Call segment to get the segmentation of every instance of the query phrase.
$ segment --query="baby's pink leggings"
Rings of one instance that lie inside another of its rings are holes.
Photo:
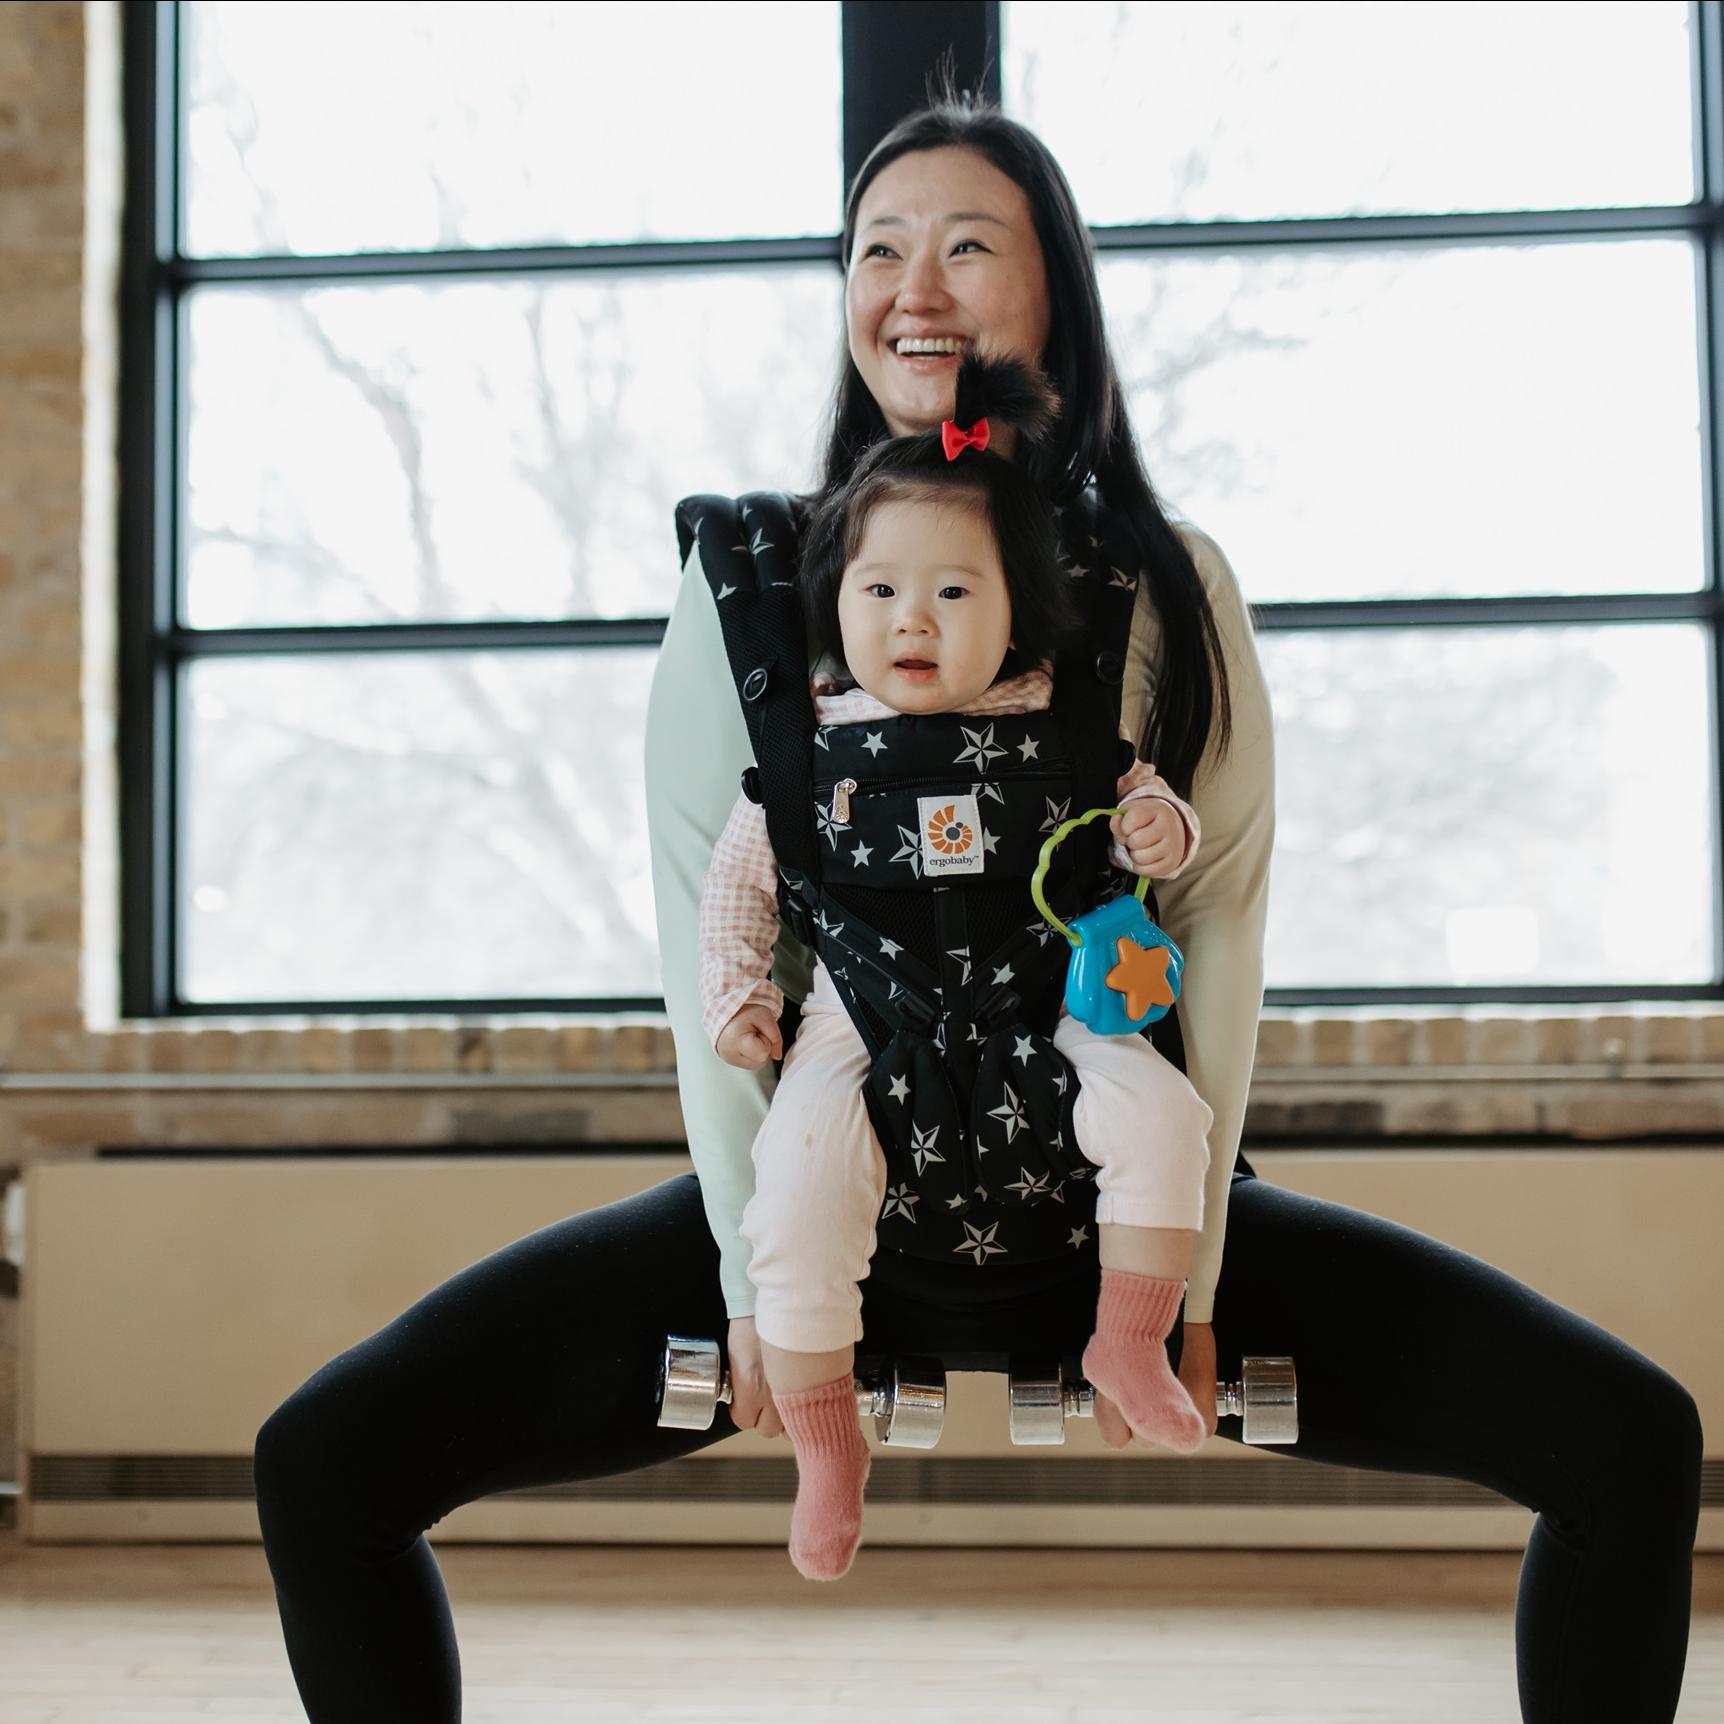
[[[822,963],[817,963],[797,1034],[788,1052],[767,1116],[752,1149],[757,1185],[739,1227],[754,1249],[750,1274],[757,1290],[756,1329],[760,1339],[788,1351],[834,1352],[862,1338],[860,1282],[868,1272],[886,1187],[884,1159],[862,1096],[870,1058]],[[1079,1149],[1098,1168],[1096,1220],[1134,1226],[1195,1229],[1201,1226],[1212,1111],[1182,1074],[1141,1035],[1096,1036],[1062,1010],[1053,1039],[1081,1080],[1074,1111]]]

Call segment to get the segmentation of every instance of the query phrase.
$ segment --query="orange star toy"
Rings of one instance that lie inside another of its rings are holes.
[[[1154,1005],[1171,1006],[1176,998],[1168,979],[1170,952],[1166,946],[1145,947],[1123,935],[1116,939],[1117,965],[1106,973],[1105,982],[1110,989],[1125,996],[1126,1015],[1133,1020],[1141,1018]]]

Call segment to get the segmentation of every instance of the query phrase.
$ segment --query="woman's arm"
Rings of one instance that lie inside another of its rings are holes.
[[[1222,1260],[1228,1200],[1252,1072],[1263,993],[1263,950],[1275,819],[1273,717],[1249,616],[1235,573],[1218,545],[1200,530],[1182,523],[1177,528],[1194,558],[1214,611],[1229,676],[1233,727],[1232,747],[1222,760],[1214,733],[1197,767],[1191,797],[1204,833],[1201,851],[1179,877],[1156,884],[1162,924],[1186,957],[1178,1008],[1190,1081],[1213,1111],[1204,1216],[1189,1277],[1184,1320],[1209,1324]],[[1121,713],[1134,738],[1141,734],[1146,701],[1153,698],[1160,630],[1145,581],[1140,580]]]
[[[747,1272],[752,1250],[739,1233],[740,1219],[755,1186],[751,1147],[768,1108],[760,1074],[732,1067],[719,1059],[701,1024],[699,917],[702,881],[753,752],[726,656],[717,610],[695,547],[690,554],[655,667],[649,698],[645,744],[646,802],[663,990],[676,1049],[679,1087],[689,1149],[700,1180],[708,1223],[720,1253],[720,1277],[729,1317],[751,1316],[756,1296]],[[804,948],[784,932],[775,951],[774,981],[798,1001],[806,996],[812,961]]]

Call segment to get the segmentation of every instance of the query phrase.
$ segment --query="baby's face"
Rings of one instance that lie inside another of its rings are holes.
[[[870,513],[856,557],[844,572],[838,607],[844,657],[855,680],[877,699],[904,713],[934,713],[966,706],[993,683],[1011,643],[1011,614],[1005,579],[989,523],[979,509],[898,498],[881,502]]]

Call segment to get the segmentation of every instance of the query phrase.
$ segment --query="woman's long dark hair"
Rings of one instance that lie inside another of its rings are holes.
[[[998,108],[955,89],[948,76],[925,108],[901,121],[871,150],[848,192],[841,253],[848,270],[861,198],[878,173],[903,155],[945,147],[972,149],[1015,182],[1027,195],[1045,265],[1052,319],[1041,363],[1066,409],[1036,457],[1039,478],[1058,502],[1075,497],[1092,478],[1121,525],[1136,543],[1161,626],[1161,659],[1137,749],[1181,794],[1190,796],[1192,779],[1214,724],[1224,753],[1231,741],[1231,708],[1220,637],[1201,577],[1154,491],[1139,454],[1106,334],[1091,244],[1066,178],[1051,152],[1031,130],[1005,116]],[[850,355],[846,343],[832,409],[822,488],[842,485],[863,450],[891,433]]]

